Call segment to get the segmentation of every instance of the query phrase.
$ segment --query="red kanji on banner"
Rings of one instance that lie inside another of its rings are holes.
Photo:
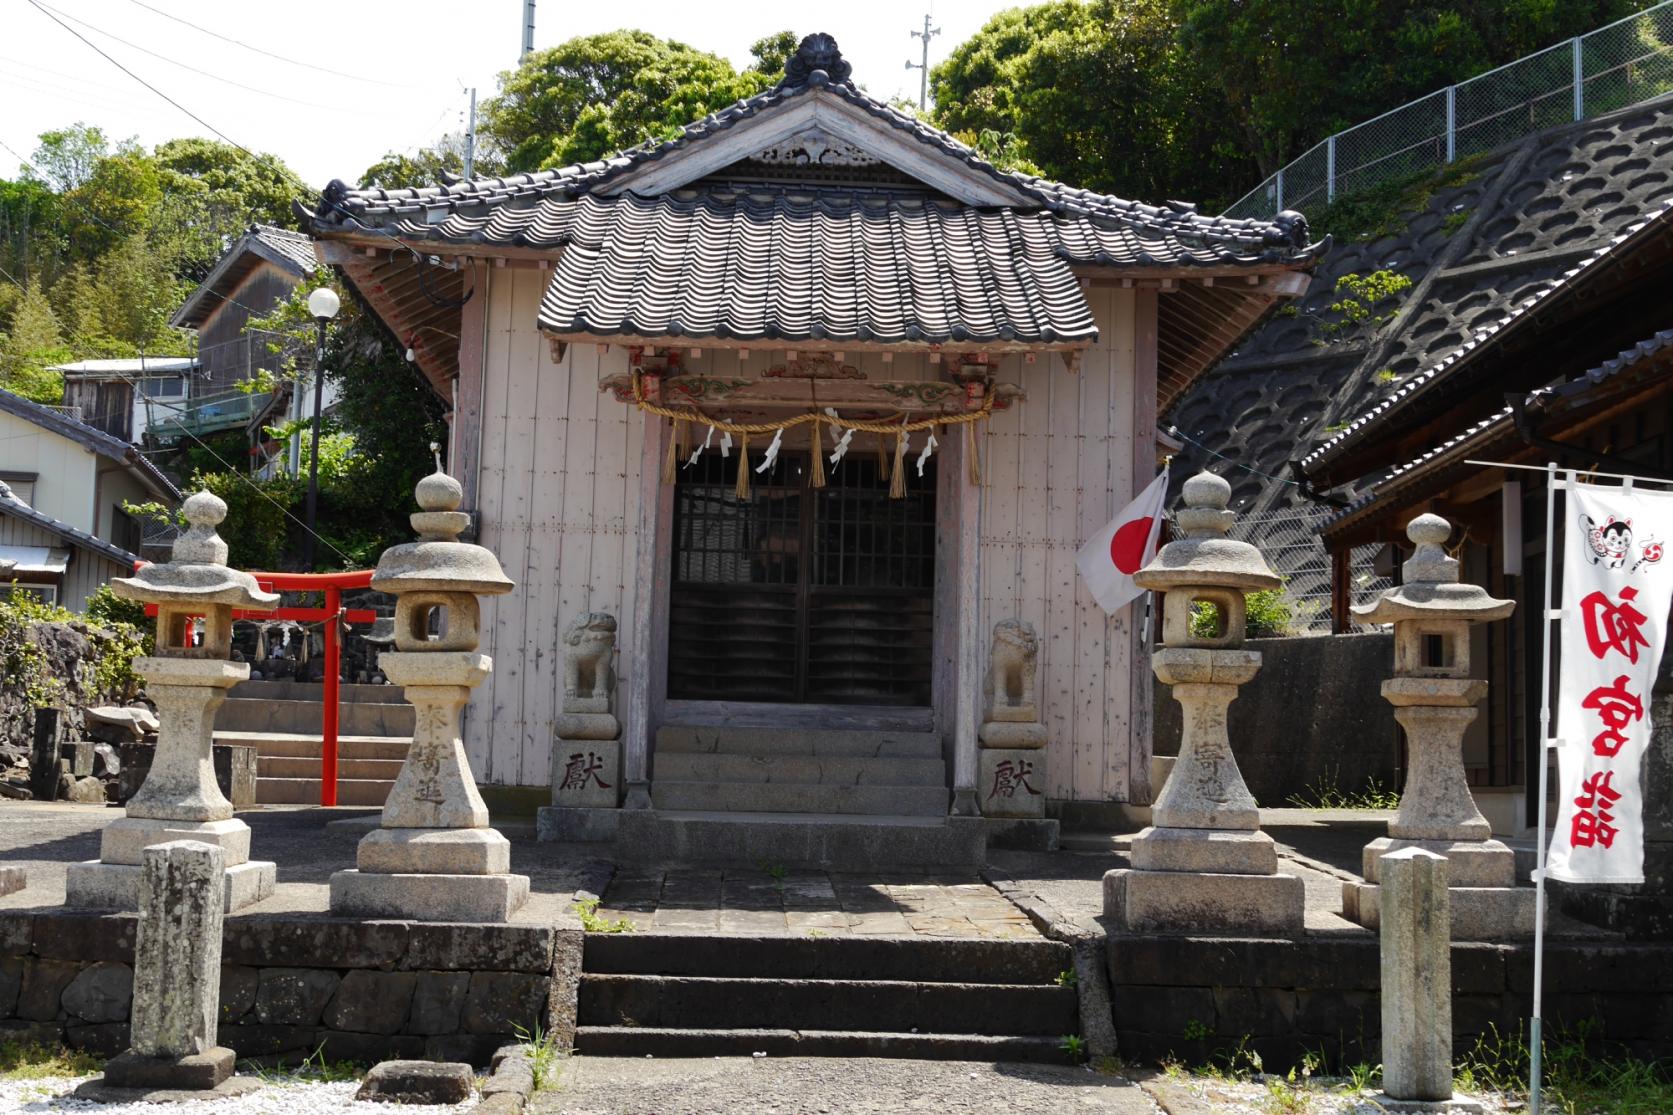
[[[1596,772],[1581,784],[1581,793],[1573,800],[1576,809],[1571,826],[1570,843],[1575,847],[1589,847],[1600,845],[1606,849],[1611,848],[1618,830],[1612,825],[1615,816],[1609,811],[1622,795],[1611,787],[1613,771]]]
[[[1637,596],[1637,590],[1629,586],[1620,591],[1622,603],[1617,605],[1601,590],[1593,592],[1580,601],[1587,643],[1594,657],[1602,659],[1609,650],[1618,651],[1636,665],[1639,649],[1650,647],[1641,629],[1648,618],[1630,604]]]
[[[1643,719],[1643,707],[1641,699],[1627,690],[1628,676],[1622,675],[1616,678],[1612,686],[1598,686],[1582,700],[1582,707],[1596,710],[1606,729],[1592,740],[1594,754],[1603,757],[1615,757],[1628,740],[1623,730],[1631,721]]]

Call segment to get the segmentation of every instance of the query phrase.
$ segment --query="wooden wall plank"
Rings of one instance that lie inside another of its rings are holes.
[[[1157,374],[1159,293],[1153,289],[1133,292],[1134,356],[1132,383],[1132,462],[1128,486],[1131,498],[1152,481],[1156,471],[1155,431],[1158,407]],[[1145,600],[1137,601],[1127,609],[1130,684],[1128,741],[1129,747],[1126,801],[1144,805],[1153,800],[1149,777],[1149,760],[1153,750],[1153,693],[1150,642],[1159,616],[1153,615],[1148,631],[1144,616]]]
[[[510,283],[506,272],[484,271],[487,329],[484,366],[483,435],[476,515],[478,543],[498,554],[504,543],[504,516],[500,513],[504,502],[506,426],[513,311]],[[493,735],[500,711],[500,678],[497,670],[474,691],[464,719],[464,743],[473,772],[480,781],[488,781]],[[502,656],[520,651],[501,640],[500,617],[512,603],[511,595],[486,598],[483,602],[481,651],[498,661]]]

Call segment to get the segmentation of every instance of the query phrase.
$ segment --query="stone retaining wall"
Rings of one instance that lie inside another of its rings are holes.
[[[1375,778],[1385,790],[1399,788],[1398,756],[1399,730],[1391,707],[1380,695],[1380,686],[1392,671],[1392,634],[1361,633],[1341,635],[1250,640],[1246,646],[1263,654],[1262,668],[1253,681],[1242,686],[1227,715],[1233,753],[1250,791],[1262,807],[1285,807],[1292,795],[1306,795],[1321,779],[1348,794],[1362,790]],[[1154,754],[1177,756],[1182,732],[1180,707],[1165,684],[1154,681]]]
[[[369,1063],[394,1058],[457,1060],[486,1065],[497,1049],[538,1027],[567,1048],[573,1038],[583,936],[579,930],[528,925],[452,925],[295,915],[228,917],[224,933],[219,1041],[244,1057],[272,1056],[299,1059],[322,1047],[325,1058]],[[0,912],[0,1038],[58,1041],[108,1057],[127,1048],[136,915],[45,910]]]
[[[1146,1063],[1172,1057],[1195,1064],[1232,1050],[1242,1040],[1261,1054],[1268,1071],[1284,1072],[1308,1051],[1322,1051],[1331,1066],[1380,1062],[1379,942],[1375,937],[1310,935],[1298,941],[1111,934],[1108,941],[1112,1004],[1120,1056]],[[1673,1052],[1673,943],[1641,944],[1555,940],[1546,946],[1544,1014],[1547,1037],[1558,1036],[1584,1023],[1596,1023],[1593,1038],[1643,1057],[1666,1058]],[[1531,1006],[1532,950],[1530,945],[1453,944],[1453,1041],[1458,1055],[1471,1051],[1478,1037],[1496,1027],[1501,1035],[1524,1031]]]

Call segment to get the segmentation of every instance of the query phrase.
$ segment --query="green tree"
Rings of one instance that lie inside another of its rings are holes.
[[[798,47],[799,38],[793,31],[783,30],[757,40],[749,49],[755,61],[751,68],[776,82],[784,74],[787,63]]]
[[[670,137],[680,126],[770,86],[774,80],[756,68],[740,74],[725,59],[672,40],[663,40],[643,31],[623,30],[572,39],[555,47],[531,53],[516,70],[501,73],[499,94],[484,104],[481,131],[503,152],[507,170],[515,172],[592,160],[648,140]]]
[[[49,365],[66,362],[72,354],[65,344],[58,320],[39,282],[30,282],[13,312],[10,329],[0,341],[0,387],[38,402],[53,405],[62,403],[62,376],[49,370]]]
[[[362,188],[404,188],[436,184],[445,176],[463,176],[465,138],[463,133],[454,133],[444,137],[434,145],[420,149],[411,155],[391,152],[366,169],[359,178]],[[477,178],[497,175],[502,168],[500,162],[491,151],[482,150],[480,144],[473,171]]]
[[[253,154],[218,140],[184,137],[157,145],[154,156],[164,201],[153,223],[153,240],[174,258],[179,275],[195,283],[206,275],[225,249],[254,222],[294,228],[291,200],[303,198],[304,190],[297,175],[273,155]]]
[[[49,188],[60,193],[75,189],[86,183],[92,175],[97,163],[110,153],[109,142],[101,129],[79,122],[66,128],[45,132],[38,137],[39,143],[30,160],[34,170]]]

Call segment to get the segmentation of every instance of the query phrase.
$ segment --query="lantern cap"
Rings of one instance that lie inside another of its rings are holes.
[[[1185,587],[1224,587],[1248,591],[1277,588],[1283,583],[1254,545],[1226,537],[1237,516],[1226,508],[1230,500],[1231,486],[1221,477],[1205,470],[1186,480],[1182,488],[1184,506],[1175,513],[1174,522],[1187,536],[1167,543],[1133,579],[1140,588],[1164,591]]]
[[[1352,607],[1352,614],[1364,623],[1381,624],[1412,620],[1461,620],[1477,623],[1505,618],[1514,611],[1515,601],[1495,599],[1479,586],[1460,582],[1460,560],[1449,555],[1444,547],[1452,532],[1451,524],[1438,514],[1426,513],[1413,518],[1407,525],[1407,537],[1414,547],[1413,556],[1401,565],[1404,583],[1385,591],[1373,604]]]
[[[392,547],[381,555],[370,586],[384,592],[434,591],[495,595],[509,593],[515,584],[505,576],[495,555],[484,547],[458,541],[458,536],[469,526],[471,516],[457,510],[464,498],[461,484],[438,467],[437,471],[419,480],[414,492],[420,510],[409,517],[418,537],[417,541]]]
[[[120,597],[149,603],[219,605],[248,610],[270,611],[279,604],[280,595],[263,591],[251,574],[226,567],[229,548],[214,528],[226,518],[227,504],[207,489],[191,495],[180,508],[188,527],[173,543],[171,561],[142,566],[132,577],[111,580],[112,591]]]

